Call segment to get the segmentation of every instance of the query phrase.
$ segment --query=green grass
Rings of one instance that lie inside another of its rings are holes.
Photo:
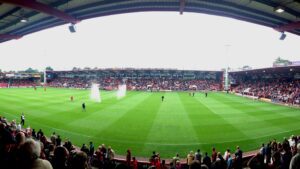
[[[172,157],[177,152],[185,157],[188,151],[199,149],[210,152],[212,146],[223,152],[227,147],[234,149],[237,144],[245,151],[257,149],[262,142],[266,142],[274,138],[281,140],[284,137],[288,137],[292,134],[300,134],[300,109],[286,107],[252,100],[224,93],[209,93],[209,97],[205,98],[203,93],[196,93],[194,98],[183,92],[168,92],[164,93],[156,92],[127,92],[127,96],[121,100],[116,99],[116,92],[101,91],[102,103],[94,103],[89,100],[89,90],[60,89],[48,88],[45,93],[40,87],[36,92],[32,88],[24,89],[0,89],[0,115],[5,116],[10,120],[15,119],[20,120],[21,111],[25,113],[26,119],[26,125],[36,129],[42,128],[48,136],[54,131],[64,138],[70,138],[73,143],[79,146],[92,140],[97,145],[104,143],[113,147],[117,154],[124,155],[128,147],[132,150],[134,156],[148,157],[154,149],[164,157]],[[82,102],[86,103],[87,111],[83,112],[80,107]],[[160,96],[165,95],[165,101],[161,103]],[[74,96],[75,102],[70,102],[70,95]]]

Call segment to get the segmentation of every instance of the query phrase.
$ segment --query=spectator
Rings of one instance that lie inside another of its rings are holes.
[[[131,152],[129,148],[127,151],[126,159],[126,163],[129,168],[131,165]]]
[[[201,169],[201,165],[199,161],[200,160],[193,160],[189,166],[189,169]]]
[[[270,169],[281,169],[281,158],[280,160],[281,156],[280,152],[275,152],[274,154],[273,152],[272,159],[272,163],[267,163]]]
[[[41,137],[45,135],[44,134],[42,130],[43,129],[39,129],[39,131],[37,133],[37,138],[39,141]]]
[[[53,168],[56,169],[67,169],[67,161],[69,157],[69,153],[67,149],[66,148],[62,146],[59,146],[55,148],[54,152],[54,156],[52,162]]]
[[[45,151],[46,159],[48,159],[51,163],[53,160],[54,156],[55,144],[54,146],[51,142],[51,145],[50,143],[48,147]]]
[[[168,169],[167,165],[166,164],[165,160],[162,160],[161,167],[161,169]]]
[[[209,157],[207,152],[205,152],[205,156],[203,158],[203,164],[204,164],[209,168],[211,168],[211,161],[210,157]]]
[[[230,156],[230,149],[228,147],[224,154],[224,160],[227,161],[228,159],[229,154]]]
[[[3,158],[8,156],[8,152],[7,152],[6,148],[9,144],[14,143],[13,138],[11,134],[5,127],[6,125],[4,123],[0,122],[0,164],[4,164],[5,162],[5,158]]]
[[[233,160],[230,154],[228,154],[227,159],[227,169],[232,169],[233,167]]]
[[[60,146],[61,144],[61,139],[59,134],[56,139],[56,146]]]
[[[62,146],[66,147],[69,152],[73,149],[72,146],[72,145],[71,141],[67,138],[65,141],[64,145]]]
[[[235,158],[235,162],[234,163],[235,169],[242,169],[243,165],[243,158],[242,160],[243,156],[243,153],[239,146],[236,147]]]
[[[198,160],[200,163],[201,164],[202,155],[201,154],[200,150],[199,148],[195,154],[195,160]]]
[[[180,161],[176,161],[175,169],[181,169],[181,165]]]
[[[55,132],[53,132],[50,138],[50,139],[52,143],[52,144],[56,145],[56,141],[57,137]]]
[[[88,154],[91,158],[94,154],[94,145],[92,141],[90,141],[89,146],[89,152]]]
[[[180,158],[178,152],[175,157],[173,157],[174,162],[177,163],[175,162],[180,162]]]
[[[35,129],[33,129],[31,134],[33,138],[33,139],[37,139],[37,135]]]
[[[40,159],[39,157],[41,153],[41,148],[40,143],[31,139],[29,139],[21,146],[20,151],[20,166],[25,169],[52,169],[52,166],[49,161]]]
[[[266,151],[264,152],[266,152],[265,157],[266,155],[266,162],[268,165],[271,161],[272,152],[271,147],[271,143],[269,142],[266,147]]]
[[[150,159],[150,163],[154,164],[154,160],[157,156],[157,155],[155,151],[153,151],[151,156]]]
[[[193,151],[189,151],[191,152],[187,155],[187,165],[190,166],[194,160],[194,155]]]
[[[250,169],[265,169],[267,168],[265,164],[264,163],[264,156],[261,154],[259,153],[257,154],[251,158],[248,162],[248,164],[247,164]]]
[[[156,169],[161,169],[161,165],[159,157],[155,157],[154,161],[154,165]]]
[[[171,163],[170,164],[171,168],[175,168],[176,169],[177,167],[181,167],[180,162],[180,158],[178,152],[174,158],[173,156]]]
[[[18,132],[15,137],[16,142],[16,146],[14,146],[18,149],[25,143],[26,139],[25,134],[22,132]]]
[[[297,153],[291,160],[290,164],[289,169],[300,169],[300,143],[298,143],[297,148]]]
[[[14,146],[12,148],[10,152],[9,159],[9,163],[10,167],[8,168],[17,168],[20,167],[16,164],[19,163],[20,150],[21,146],[25,143],[26,139],[25,134],[22,132],[18,132],[15,137],[15,141],[16,141]]]
[[[138,169],[138,162],[135,157],[132,157],[132,163],[131,161],[132,165],[131,163],[132,169]]]
[[[82,151],[78,151],[77,153],[76,151],[74,155],[72,159],[71,157],[70,164],[70,168],[75,169],[87,169],[88,167],[88,158],[86,153]]]
[[[108,149],[108,158],[110,161],[114,159],[115,154],[113,149],[109,146]]]
[[[281,157],[281,164],[282,164],[281,168],[284,169],[289,169],[290,162],[292,158],[291,148],[290,148],[289,144],[286,143],[288,142],[284,142],[282,148],[283,146],[283,151]]]
[[[101,148],[100,150],[103,156],[103,159],[106,160],[107,160],[107,150],[105,144],[103,144],[102,143]]]
[[[211,156],[212,162],[215,162],[217,158],[217,153],[215,147],[213,147],[212,150],[212,158]]]
[[[263,143],[260,149],[260,153],[264,158],[266,154],[266,149],[264,143]]]
[[[89,150],[87,146],[85,145],[87,144],[83,144],[80,150],[83,152],[84,152],[88,155],[89,154]]]

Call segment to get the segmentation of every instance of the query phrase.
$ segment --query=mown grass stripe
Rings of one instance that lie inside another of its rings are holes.
[[[261,143],[274,138],[280,139],[291,134],[300,134],[299,124],[300,114],[300,109],[291,108],[247,99],[238,96],[221,93],[209,93],[209,97],[205,98],[203,93],[196,93],[196,97],[191,97],[185,92],[172,92],[168,93],[154,92],[141,92],[129,91],[126,97],[120,100],[116,99],[116,91],[101,91],[102,103],[94,103],[89,100],[89,90],[62,89],[50,88],[45,93],[41,87],[36,92],[32,88],[26,89],[0,89],[0,115],[4,115],[10,120],[15,119],[19,120],[21,112],[26,112],[26,125],[30,125],[37,129],[43,128],[48,136],[54,130],[64,138],[68,137],[78,146],[91,140],[98,144],[104,143],[112,146],[117,153],[124,155],[127,148],[131,148],[134,154],[138,156],[148,156],[153,149],[161,153],[161,157],[172,157],[177,152],[184,156],[189,150],[195,150],[199,148],[203,151],[210,151],[212,146],[216,146],[218,150],[222,151],[228,147],[233,148],[237,145],[241,146],[244,151],[256,149]],[[81,112],[81,102],[87,102],[87,112]],[[166,95],[166,102],[161,103],[161,95]],[[70,102],[70,95],[75,95],[75,102]]]

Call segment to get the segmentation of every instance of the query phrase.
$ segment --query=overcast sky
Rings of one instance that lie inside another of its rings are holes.
[[[23,70],[30,67],[42,70],[47,66],[51,66],[56,70],[69,70],[74,67],[123,68],[127,67],[136,68],[170,68],[185,69],[208,70],[219,70],[227,66],[236,68],[248,65],[254,68],[271,67],[273,62],[278,56],[293,61],[300,60],[300,37],[289,33],[284,41],[279,40],[280,33],[269,28],[233,19],[202,14],[187,13],[181,14],[173,12],[147,12],[145,13],[136,13],[117,15],[98,18],[83,21],[77,25],[77,32],[72,34],[69,31],[67,25],[56,27],[28,35],[18,40],[13,40],[0,44],[0,69],[5,70]]]

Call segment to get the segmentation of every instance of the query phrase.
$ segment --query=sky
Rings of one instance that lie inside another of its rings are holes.
[[[293,61],[300,61],[300,36],[287,33],[287,38],[283,41],[279,40],[280,33],[270,28],[229,18],[224,17],[193,13],[185,13],[181,15],[177,12],[142,12],[138,13],[134,13],[108,16],[85,20],[76,25],[77,33],[70,33],[68,29],[68,24],[34,33],[26,36],[18,40],[13,40],[0,44],[0,69],[5,71],[14,70],[24,70],[30,67],[40,70],[44,70],[46,66],[50,66],[56,70],[70,70],[74,67],[123,68],[167,68],[189,70],[220,70],[225,67],[238,68],[247,65],[256,68],[271,67],[274,60],[279,57]]]

